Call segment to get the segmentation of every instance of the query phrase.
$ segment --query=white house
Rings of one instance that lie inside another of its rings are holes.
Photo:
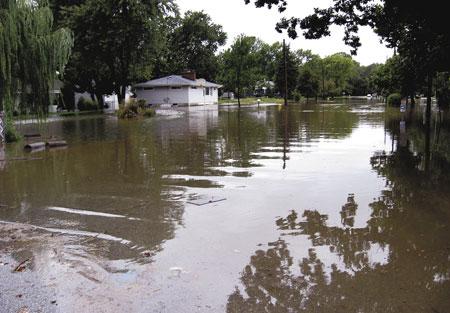
[[[137,99],[145,99],[148,105],[170,105],[189,106],[213,104],[218,104],[218,89],[223,86],[204,80],[206,79],[197,79],[195,72],[189,72],[181,75],[173,75],[152,80],[143,83],[137,84],[133,86]]]

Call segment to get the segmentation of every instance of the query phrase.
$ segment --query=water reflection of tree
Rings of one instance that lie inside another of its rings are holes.
[[[242,273],[241,280],[243,290],[237,287],[228,300],[227,312],[448,312],[450,308],[450,300],[448,296],[450,289],[450,264],[448,246],[450,231],[447,221],[436,218],[435,214],[411,202],[406,207],[404,200],[407,196],[387,189],[380,198],[370,204],[372,215],[365,228],[355,228],[349,224],[347,216],[351,216],[358,209],[352,194],[341,210],[342,226],[327,226],[327,217],[316,211],[305,211],[302,218],[294,211],[286,217],[277,220],[277,226],[287,235],[270,245],[267,251],[257,250]],[[291,254],[287,236],[308,236],[312,245],[307,256],[297,263]],[[328,267],[316,256],[315,247],[328,246],[330,253],[338,255],[342,265],[332,264]],[[373,247],[382,247],[389,252],[386,263],[370,262],[369,253]]]

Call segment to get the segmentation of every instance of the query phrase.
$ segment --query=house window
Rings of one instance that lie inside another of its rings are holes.
[[[207,87],[205,89],[205,95],[209,96],[210,94],[211,96],[211,88]]]
[[[145,87],[142,89],[147,90],[152,90],[155,88],[151,87]]]
[[[197,89],[197,87],[195,86],[190,87],[193,89]]]

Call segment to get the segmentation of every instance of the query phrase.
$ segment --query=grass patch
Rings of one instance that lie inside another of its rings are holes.
[[[257,100],[259,99],[261,100],[261,104],[268,103],[284,104],[284,99],[282,98],[274,98],[264,97],[258,98],[254,97],[251,97],[247,98],[242,98],[241,101],[241,105],[252,105],[257,104]],[[238,100],[236,99],[230,100],[232,99],[219,99],[219,104],[238,104]]]

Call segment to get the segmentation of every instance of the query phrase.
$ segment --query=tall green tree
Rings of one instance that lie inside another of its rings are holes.
[[[266,43],[259,39],[256,44],[258,45],[256,50],[257,66],[259,66],[260,75],[262,80],[270,81],[274,80],[277,70],[277,62],[279,55],[282,51],[282,45],[279,41],[272,44]]]
[[[220,80],[224,85],[226,89],[235,91],[238,99],[238,103],[240,107],[240,100],[243,95],[243,91],[254,91],[256,84],[260,78],[260,68],[258,64],[258,57],[257,52],[260,46],[260,41],[256,38],[243,35],[239,35],[235,40],[231,47],[224,52],[221,56],[222,68]]]
[[[176,20],[173,31],[168,36],[168,59],[167,74],[178,73],[186,69],[195,70],[199,76],[208,80],[215,80],[218,72],[218,59],[216,55],[217,50],[226,43],[227,35],[223,30],[222,26],[214,23],[209,15],[203,12],[198,12],[188,11],[183,18]]]
[[[308,102],[308,99],[312,97],[316,97],[316,99],[319,92],[319,81],[310,68],[306,67],[302,67],[299,74],[298,85],[297,90],[299,91],[301,95],[306,97]]]
[[[323,68],[323,64],[322,60],[320,56],[312,53],[309,51],[300,50],[296,52],[301,64],[299,80],[298,87],[299,92],[304,96],[309,97],[316,97],[323,94],[322,89]]]
[[[147,79],[151,77],[160,44],[164,39],[160,30],[166,16],[177,9],[171,1],[117,0],[87,0],[80,4],[73,6],[66,6],[63,10],[63,19],[61,23],[72,29],[75,35],[75,48],[67,69],[67,81],[82,90],[96,95],[98,100],[102,101],[102,95],[115,92],[121,102],[125,96],[125,88],[133,83]]]
[[[340,94],[344,93],[348,94],[348,83],[351,78],[355,75],[355,70],[357,65],[350,55],[343,53],[337,53],[327,57],[322,60],[324,69],[323,72],[324,77],[321,79],[326,80],[324,84],[325,88],[324,93],[332,96],[342,95]]]
[[[21,95],[32,94],[33,101],[27,104],[29,108],[36,112],[45,112],[50,102],[49,97],[50,86],[56,78],[58,73],[62,74],[69,58],[73,42],[70,30],[63,28],[54,30],[52,12],[45,1],[5,0],[0,2],[0,111],[5,110],[7,117],[6,122],[7,134],[14,132],[11,117],[19,89]]]

